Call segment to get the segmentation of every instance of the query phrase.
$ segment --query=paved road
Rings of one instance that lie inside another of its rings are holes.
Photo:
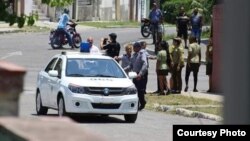
[[[38,71],[42,69],[47,64],[51,57],[57,53],[60,53],[62,50],[52,50],[48,43],[48,33],[20,33],[16,34],[10,34],[0,35],[0,59],[2,59],[18,64],[27,68],[27,73],[25,77],[24,91],[20,98],[20,110],[19,115],[22,117],[36,117],[35,110],[35,101],[36,78]],[[124,121],[122,116],[101,117],[87,117],[80,121],[78,121],[78,125],[83,128],[91,128],[93,131],[101,133],[108,136],[112,140],[118,140],[125,141],[129,140],[133,141],[153,141],[151,140],[165,141],[172,140],[172,124],[218,124],[214,121],[194,118],[188,118],[180,116],[166,114],[147,111],[143,111],[139,113],[138,121],[134,124],[129,124],[122,122]],[[79,30],[84,40],[89,36],[93,36],[98,46],[101,37],[106,37],[111,32],[116,32],[118,35],[118,41],[122,44],[132,41],[143,39],[140,34],[139,29],[132,29],[128,28],[124,29],[114,28],[116,29],[93,29]],[[155,82],[154,63],[153,61],[149,63],[154,65],[150,67],[149,84],[148,82],[149,91],[155,90],[156,87]],[[50,109],[49,116],[56,116],[56,111]],[[63,49],[63,50],[67,50],[67,48]]]

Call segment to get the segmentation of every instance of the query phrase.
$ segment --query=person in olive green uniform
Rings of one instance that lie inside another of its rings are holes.
[[[206,75],[210,76],[209,77],[209,88],[207,92],[211,92],[211,88],[212,80],[211,78],[212,74],[212,64],[213,50],[213,46],[212,39],[210,39],[209,42],[208,46],[207,44],[206,57]]]
[[[184,49],[182,45],[181,44],[181,38],[177,37],[173,39],[173,44],[169,49],[170,57],[172,61],[171,64],[171,71],[172,75],[173,83],[172,93],[180,93],[182,89],[182,82],[181,73],[182,69],[184,66]]]
[[[167,51],[169,47],[168,43],[165,41],[161,41],[160,44],[160,49],[157,55],[156,70],[157,76],[159,80],[160,93],[158,94],[162,95],[166,95],[165,94],[164,90],[167,90],[167,94],[169,94],[169,88],[168,88],[166,76],[168,75],[168,71],[167,58]]]
[[[185,78],[186,86],[184,91],[186,92],[188,89],[188,84],[190,73],[193,72],[194,81],[194,85],[193,92],[198,92],[197,87],[196,89],[198,78],[198,74],[199,68],[201,61],[201,50],[200,46],[197,42],[197,39],[193,36],[192,35],[189,39],[189,43],[190,43],[188,51],[188,55],[186,69],[186,73]]]

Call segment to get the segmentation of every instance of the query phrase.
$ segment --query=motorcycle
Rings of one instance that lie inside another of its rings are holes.
[[[148,38],[151,34],[150,27],[150,20],[147,18],[142,18],[141,21],[141,34],[144,38]]]
[[[65,34],[64,35],[63,31],[56,29],[52,29],[54,30],[51,30],[49,38],[51,47],[54,49],[62,48],[64,45],[68,44],[68,41]],[[72,40],[73,45],[77,48],[79,48],[82,41],[82,39],[79,33],[78,34],[75,27],[78,25],[76,23],[70,22],[71,23],[67,23],[67,32],[70,33]]]

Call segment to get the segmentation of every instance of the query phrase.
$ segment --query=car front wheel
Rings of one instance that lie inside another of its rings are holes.
[[[38,90],[36,97],[36,109],[37,115],[46,115],[48,110],[48,108],[43,106],[42,103],[41,95],[39,91]]]
[[[137,112],[136,114],[130,114],[124,115],[125,121],[129,123],[135,123],[135,122],[137,118],[137,114],[138,116]]]
[[[66,116],[65,104],[64,101],[63,97],[61,97],[59,98],[58,107],[58,116],[61,117]]]

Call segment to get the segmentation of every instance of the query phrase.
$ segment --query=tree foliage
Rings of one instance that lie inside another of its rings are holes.
[[[188,15],[191,15],[192,12],[195,7],[197,7],[201,13],[202,13],[206,23],[210,22],[210,16],[212,13],[212,8],[215,3],[216,0],[167,0],[163,3],[162,7],[165,12],[166,10],[165,19],[166,21],[170,23],[175,23],[175,21],[176,17],[179,12],[180,7],[183,6],[185,10]]]
[[[42,0],[42,3],[46,4],[52,7],[64,7],[72,4],[73,2],[73,0]]]
[[[0,0],[0,21],[5,21],[6,17],[7,13],[8,14],[6,10],[8,6],[6,2],[4,0]]]

